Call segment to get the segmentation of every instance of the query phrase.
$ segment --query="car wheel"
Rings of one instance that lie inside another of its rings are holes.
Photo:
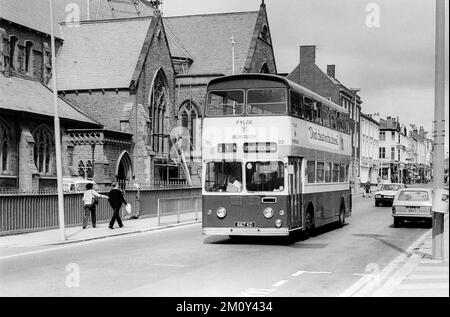
[[[402,219],[396,218],[394,218],[394,227],[396,228],[400,227],[403,222]]]
[[[377,201],[375,201],[375,206],[378,207],[379,207],[379,202]]]

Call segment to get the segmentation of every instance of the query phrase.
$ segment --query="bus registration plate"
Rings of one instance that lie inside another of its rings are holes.
[[[253,228],[255,227],[255,223],[253,222],[235,222],[235,227],[240,228]]]

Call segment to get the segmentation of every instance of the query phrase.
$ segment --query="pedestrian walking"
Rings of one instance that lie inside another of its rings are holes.
[[[94,184],[90,183],[86,185],[86,190],[83,196],[84,209],[84,213],[82,223],[83,229],[86,229],[88,224],[90,214],[91,218],[93,228],[96,228],[96,206],[98,203],[98,198],[108,198],[108,196],[102,195],[97,192],[98,191],[93,190],[93,185]]]
[[[363,197],[367,197],[366,196],[370,198],[371,188],[371,184],[369,180],[365,183],[364,189],[363,196]]]
[[[113,209],[113,215],[109,224],[109,229],[113,229],[116,219],[120,228],[124,227],[122,221],[120,217],[120,212],[122,205],[123,204],[127,204],[126,200],[125,200],[123,192],[119,189],[119,185],[116,181],[112,185],[112,190],[108,193],[109,198],[109,202],[111,206]]]

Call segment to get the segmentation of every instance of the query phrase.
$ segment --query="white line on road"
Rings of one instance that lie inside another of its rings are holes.
[[[416,268],[416,271],[425,271],[442,272],[449,272],[449,267],[437,266],[439,267],[433,266],[420,266]]]
[[[272,285],[272,287],[278,287],[288,282],[287,280],[282,280]]]
[[[327,272],[311,271],[297,271],[297,272],[291,275],[291,276],[296,277],[297,277],[303,274],[332,274],[332,272]]]
[[[420,283],[416,283],[414,284],[404,284],[399,286],[398,289],[405,290],[420,290],[439,289],[449,289],[449,284],[447,283],[430,283],[424,284]]]
[[[365,274],[355,283],[349,288],[338,296],[341,297],[347,297],[351,296],[362,287],[372,280],[373,278],[373,276],[368,274]]]
[[[297,271],[297,272],[291,275],[291,276],[296,277],[297,277],[305,273],[305,271]]]
[[[412,275],[408,276],[408,280],[424,280],[443,279],[449,279],[449,274],[414,274],[416,275]]]
[[[401,266],[408,258],[413,252],[415,248],[419,246],[431,233],[431,229],[426,232],[420,237],[403,253],[398,256],[385,267],[376,277],[378,283],[373,283],[373,275],[364,275],[357,281],[346,290],[338,296],[341,297],[358,296],[365,295],[369,292],[373,290],[374,287],[378,286],[377,284],[387,278],[390,273]]]
[[[55,247],[44,249],[15,254],[3,256],[0,257],[0,260],[5,260],[25,256],[29,255],[33,255],[50,252],[63,249],[76,247],[91,244],[105,242],[110,241],[113,239],[117,239],[131,236],[131,234],[127,234],[125,235],[115,235],[100,239],[96,239],[84,241],[70,243],[62,245]],[[138,232],[143,235],[151,235],[163,232],[168,232],[178,230],[176,229],[186,228],[186,226],[174,226],[172,227],[164,228],[164,230],[151,230],[143,232]]]

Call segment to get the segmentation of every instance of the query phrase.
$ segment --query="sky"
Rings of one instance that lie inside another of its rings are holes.
[[[363,100],[362,111],[367,114],[379,112],[383,116],[399,117],[401,124],[422,126],[429,132],[428,137],[433,138],[432,124],[434,117],[435,1],[430,0],[265,0],[278,71],[280,73],[289,73],[299,62],[299,45],[317,45],[316,64],[325,72],[327,64],[336,64],[336,77],[348,87],[361,89],[360,95]],[[173,16],[194,14],[249,11],[259,10],[260,0],[164,0],[162,8],[163,16]],[[448,71],[449,65],[448,39],[446,45],[446,115],[448,119],[449,100],[448,95],[449,88]],[[446,151],[448,154],[448,138],[449,124],[447,119],[446,124]],[[448,38],[448,1],[446,1],[446,34]]]

